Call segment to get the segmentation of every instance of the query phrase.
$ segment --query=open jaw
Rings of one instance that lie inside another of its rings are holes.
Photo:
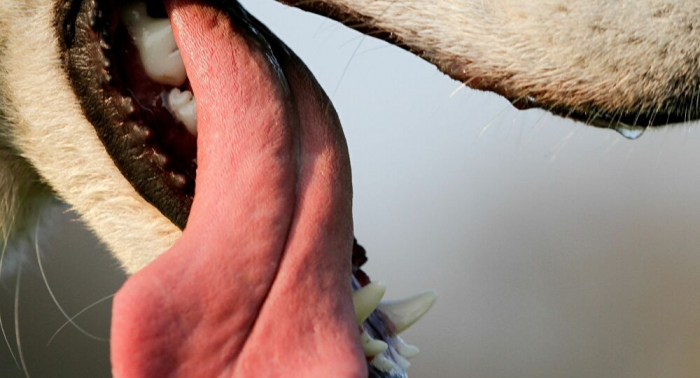
[[[192,376],[223,377],[307,376],[312,377],[403,377],[418,349],[403,342],[398,334],[416,322],[435,302],[435,293],[427,292],[398,302],[382,302],[385,285],[371,282],[361,268],[366,261],[365,251],[352,237],[352,191],[348,153],[340,124],[330,102],[301,61],[285,45],[234,1],[202,1],[180,0],[136,2],[109,0],[59,1],[57,24],[65,68],[84,112],[118,168],[139,194],[184,231],[174,247],[128,280],[115,299],[111,343],[113,371],[116,377]]]

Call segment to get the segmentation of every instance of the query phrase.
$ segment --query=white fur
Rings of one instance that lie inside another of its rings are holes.
[[[52,25],[53,3],[47,0],[41,0],[23,6],[4,4],[0,16],[4,23],[1,31],[4,36],[4,53],[0,61],[2,72],[2,94],[8,106],[3,108],[9,141],[50,185],[58,196],[73,206],[86,222],[112,250],[127,272],[132,273],[144,266],[173,244],[180,234],[179,230],[153,207],[140,197],[118,170],[100,142],[92,125],[85,119],[75,96],[71,90],[65,73],[61,67],[56,37]],[[27,166],[19,161],[16,189],[15,199],[4,200],[9,208],[18,207],[23,188],[30,187],[35,174],[23,175],[20,171],[27,171]],[[10,160],[0,161],[0,169],[5,168]],[[5,17],[18,12],[22,17]],[[9,223],[5,217],[2,224]],[[4,175],[0,183],[6,182]],[[15,209],[7,215],[16,213]]]
[[[515,98],[534,96],[545,106],[564,105],[574,110],[589,103],[608,111],[659,109],[669,99],[684,93],[696,95],[700,68],[700,3],[695,0],[531,0],[285,0],[305,7],[343,12],[346,22],[389,33],[422,57],[434,63],[443,71],[475,88],[488,88]],[[72,206],[114,253],[127,272],[132,273],[144,266],[173,244],[181,231],[139,196],[117,169],[82,112],[61,65],[52,16],[55,0],[0,0],[0,222],[3,238],[22,229],[35,201],[54,193]]]
[[[351,26],[366,27],[389,33],[422,57],[436,64],[442,71],[474,88],[493,90],[512,99],[535,97],[542,107],[564,106],[570,109],[579,109],[587,105],[595,105],[597,110],[612,111],[665,110],[668,100],[688,92],[698,99],[700,80],[700,2],[693,0],[437,0],[286,0],[286,2],[317,11],[326,7],[347,14],[338,18]]]

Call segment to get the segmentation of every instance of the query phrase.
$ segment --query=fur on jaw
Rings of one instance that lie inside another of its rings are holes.
[[[12,176],[1,176],[0,185],[11,185],[15,189],[2,195],[8,211],[0,212],[0,220],[4,224],[35,198],[33,194],[25,200],[20,193],[52,193],[37,178],[49,183],[54,194],[73,207],[86,223],[108,246],[127,273],[133,273],[149,263],[173,244],[181,232],[155,208],[140,197],[115,166],[91,124],[86,120],[64,72],[54,28],[56,2],[52,0],[39,0],[25,3],[17,2],[0,4],[0,33],[3,49],[0,58],[0,98],[2,102],[3,124],[0,146],[13,146],[0,152],[0,171],[12,172]],[[18,236],[26,220],[15,224],[9,235]],[[20,16],[6,17],[9,12],[18,12]]]
[[[496,92],[523,107],[536,106],[600,126],[611,123],[594,122],[595,116],[612,121],[622,119],[643,126],[689,121],[700,117],[700,4],[692,0],[628,0],[616,1],[598,0],[573,2],[565,0],[443,0],[428,2],[421,0],[282,0],[287,3],[335,19],[363,32],[399,45],[434,64],[443,72],[473,88]]]

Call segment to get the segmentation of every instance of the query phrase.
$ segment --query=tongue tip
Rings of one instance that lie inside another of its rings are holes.
[[[141,281],[150,277],[143,274],[143,270],[130,278],[116,294],[113,301],[110,346],[111,361],[114,377],[140,377],[167,376],[166,370],[168,365],[163,362],[166,356],[159,353],[153,353],[154,341],[162,338],[166,331],[160,328],[166,323],[156,321],[163,310],[158,301],[158,296],[154,296],[148,288],[152,286]]]

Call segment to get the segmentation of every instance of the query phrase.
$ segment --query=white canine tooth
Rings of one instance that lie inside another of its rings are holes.
[[[183,123],[191,134],[195,136],[197,135],[197,124],[196,105],[194,99],[176,111],[177,116]]]
[[[187,77],[183,61],[175,41],[171,25],[169,19],[152,19],[147,12],[147,6],[145,2],[136,2],[127,6],[123,14],[123,19],[138,50],[146,73],[153,80],[159,83],[180,87],[184,83]]]
[[[394,355],[394,357],[397,363],[402,369],[407,370],[411,365],[411,363],[405,358],[400,355]]]
[[[361,341],[365,356],[368,357],[373,357],[378,355],[382,353],[388,349],[388,344],[380,340],[373,339],[367,332],[363,332],[361,336]]]
[[[375,356],[371,361],[372,365],[373,365],[378,369],[380,370],[388,373],[393,371],[396,370],[396,365],[382,354]]]
[[[181,91],[177,88],[173,88],[168,95],[167,103],[171,111],[185,126],[192,135],[197,136],[197,131],[196,101],[191,91]]]
[[[437,294],[433,291],[429,291],[398,301],[385,301],[380,303],[379,308],[392,322],[395,325],[397,334],[403,332],[418,321],[424,314],[428,312],[435,302],[437,298]]]
[[[403,357],[407,359],[411,359],[418,355],[420,351],[418,347],[408,344],[399,336],[395,337],[396,343],[396,349],[399,354]]]
[[[168,102],[172,109],[178,109],[185,105],[192,100],[193,96],[192,92],[188,91],[181,91],[177,88],[173,88],[170,92],[168,96]]]
[[[376,309],[384,295],[386,290],[386,284],[379,282],[372,282],[367,285],[357,290],[353,294],[353,301],[357,323],[360,324],[366,320],[375,309]]]

